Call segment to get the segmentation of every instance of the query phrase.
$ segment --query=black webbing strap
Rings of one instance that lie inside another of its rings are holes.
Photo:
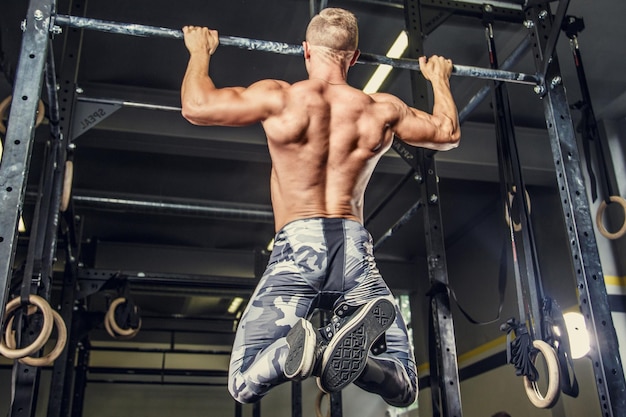
[[[538,372],[533,363],[532,358],[536,353],[537,349],[533,347],[533,341],[529,333],[525,323],[518,322],[515,318],[511,318],[506,323],[501,326],[501,330],[507,331],[507,363],[511,364],[515,367],[517,376],[525,376],[531,381],[537,381],[538,377]],[[511,338],[514,332],[515,338]]]
[[[570,106],[570,107],[581,111],[581,119],[579,123],[576,127],[576,130],[581,134],[582,138],[583,151],[585,156],[586,168],[589,179],[589,183],[592,201],[596,201],[598,196],[597,189],[597,181],[593,167],[593,160],[591,152],[591,143],[594,139],[594,136],[590,129],[588,107],[585,102],[580,101]]]
[[[556,301],[546,296],[543,301],[543,319],[546,324],[544,327],[546,332],[543,339],[554,348],[556,352],[559,365],[560,375],[560,388],[563,393],[574,398],[578,396],[579,392],[579,388],[576,376],[574,371],[568,332],[562,312]]]
[[[439,283],[435,283],[426,294],[428,296],[432,299],[433,295],[438,293],[447,289],[451,297],[461,312],[470,323],[477,325],[486,325],[494,323],[500,320],[507,286],[507,254],[505,242],[501,246],[500,263],[498,275],[498,304],[497,313],[495,318],[484,321],[476,319],[463,307],[459,301],[453,288],[449,284]]]
[[[569,107],[581,111],[581,118],[577,128],[582,137],[582,143],[586,161],[586,168],[589,175],[592,201],[596,201],[598,195],[597,188],[599,183],[606,204],[610,203],[610,197],[619,194],[618,188],[608,149],[606,148],[599,130],[593,107],[582,59],[582,55],[578,46],[578,35],[585,27],[583,19],[572,16],[566,16],[562,23],[561,28],[570,40],[570,44],[576,69],[582,98]],[[593,169],[593,160],[597,161],[597,179]],[[594,144],[596,155],[593,159],[591,144]]]
[[[139,313],[139,307],[135,304],[130,295],[130,286],[126,281],[122,287],[121,291],[119,292],[119,296],[124,298],[125,302],[117,306],[114,312],[115,321],[121,328],[126,329],[130,328],[135,329],[139,327],[140,316]]]

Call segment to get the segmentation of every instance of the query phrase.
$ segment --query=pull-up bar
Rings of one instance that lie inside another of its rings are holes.
[[[53,24],[85,29],[142,37],[161,37],[177,39],[183,39],[184,36],[182,30],[136,24],[123,23],[66,15],[55,15]],[[452,75],[478,78],[531,85],[537,85],[541,84],[540,76],[502,70],[460,65],[454,65]],[[219,35],[220,45],[237,47],[242,49],[262,51],[286,55],[303,55],[302,46],[279,42],[251,39],[240,37]],[[389,65],[393,67],[420,71],[418,60],[389,58],[385,56],[366,53],[361,53],[358,63],[376,65]]]

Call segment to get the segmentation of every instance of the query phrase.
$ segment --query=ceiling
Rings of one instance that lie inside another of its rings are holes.
[[[189,55],[180,40],[135,37],[85,30],[79,51],[64,42],[68,27],[52,41],[59,75],[73,58],[78,58],[77,97],[73,120],[73,211],[81,218],[83,247],[81,276],[84,295],[99,289],[110,289],[88,297],[89,311],[103,311],[115,291],[104,285],[110,277],[129,277],[134,298],[144,314],[144,328],[164,332],[173,330],[206,346],[228,346],[237,314],[226,311],[234,296],[248,297],[266,257],[264,251],[274,234],[269,193],[270,160],[260,126],[241,128],[195,127],[180,116],[179,89]],[[167,0],[87,0],[80,2],[59,1],[58,14],[85,13],[86,17],[178,29],[185,25],[202,25],[220,30],[219,34],[300,44],[310,13],[309,0],[252,0],[220,1],[188,0],[182,6]],[[458,149],[437,155],[442,214],[448,246],[467,232],[468,223],[492,213],[491,206],[499,197],[492,110],[488,99],[464,120],[462,144]],[[587,78],[598,118],[623,119],[626,115],[624,67],[626,56],[619,52],[618,40],[626,39],[626,28],[620,21],[626,14],[626,3],[619,0],[604,1],[602,6],[583,0],[571,0],[568,14],[584,18],[586,28],[579,37]],[[484,30],[480,18],[481,2],[426,2],[425,19],[431,19],[425,39],[425,53],[451,57],[456,64],[488,67]],[[540,188],[553,186],[552,158],[546,139],[543,105],[530,86],[510,85],[511,106],[528,186]],[[392,150],[379,164],[366,195],[367,225],[376,242],[419,198],[419,185],[411,179],[402,182],[410,167]],[[210,70],[217,86],[246,85],[263,78],[277,78],[292,82],[307,76],[301,58],[223,47],[218,48]],[[327,3],[354,11],[359,20],[361,51],[383,55],[405,25],[401,1],[341,0]],[[416,216],[377,249],[377,258],[387,268],[425,276],[422,216]],[[20,46],[19,23],[25,14],[26,2],[4,2],[0,14],[3,78],[0,82],[0,98],[10,95]],[[528,34],[520,19],[520,7],[512,2],[492,2],[508,19],[495,23],[495,35],[501,63]],[[50,134],[45,123],[37,129],[24,214],[27,226],[32,220],[44,145]],[[577,80],[566,37],[560,37],[557,47],[570,102],[579,100]],[[452,77],[452,88],[459,110],[488,82],[474,78]],[[395,69],[382,89],[412,103],[409,71]],[[362,88],[375,68],[370,65],[356,65],[349,74],[349,83]],[[518,72],[536,73],[529,53],[513,68]],[[16,267],[24,260],[28,239],[26,234],[20,238]],[[400,273],[388,278],[400,292],[408,288]],[[443,4],[466,5],[466,13],[449,13]],[[397,185],[397,190],[374,217],[370,215]],[[163,341],[147,331],[138,341]],[[140,103],[170,108],[150,109],[130,103]],[[104,339],[101,327],[92,337]]]

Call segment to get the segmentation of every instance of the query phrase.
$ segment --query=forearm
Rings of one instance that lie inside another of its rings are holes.
[[[440,134],[444,137],[449,137],[452,142],[457,142],[460,137],[460,131],[457,108],[452,95],[450,88],[449,80],[444,78],[440,78],[431,81],[434,97],[434,101],[432,115],[439,121]]]
[[[196,52],[191,54],[181,87],[181,101],[184,117],[190,116],[195,112],[204,107],[210,97],[211,92],[216,88],[212,80],[209,75],[209,65],[211,56],[208,53]]]

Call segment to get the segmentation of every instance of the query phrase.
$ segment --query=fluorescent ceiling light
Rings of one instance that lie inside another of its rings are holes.
[[[364,93],[370,94],[378,91],[380,87],[391,71],[393,67],[389,65],[383,64],[378,66],[376,70],[366,85],[363,89]],[[401,31],[389,50],[386,55],[388,58],[400,58],[408,46],[408,37],[405,31]]]
[[[244,301],[243,298],[239,297],[235,297],[231,302],[231,303],[227,310],[229,312],[227,313],[233,314],[237,311],[243,302]]]

